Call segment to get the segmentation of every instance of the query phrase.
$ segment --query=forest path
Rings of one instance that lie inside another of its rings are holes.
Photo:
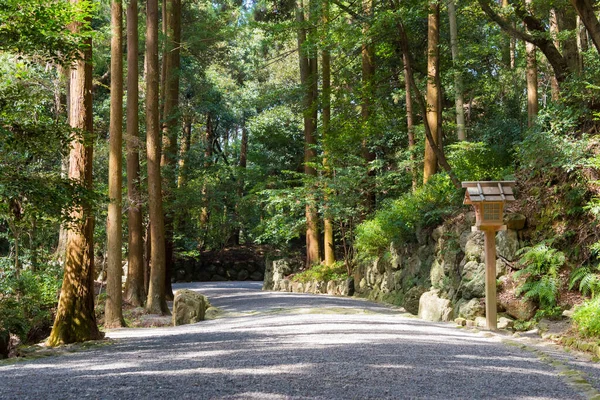
[[[213,304],[224,311],[222,318],[179,327],[113,330],[107,334],[115,343],[65,355],[0,366],[0,399],[73,399],[77,398],[120,399],[156,398],[225,399],[446,399],[454,398],[551,399],[591,399],[600,387],[600,369],[598,365],[551,346],[543,346],[485,333],[476,333],[456,328],[449,324],[434,324],[411,317],[395,309],[357,299],[260,291],[260,283],[242,282],[177,284],[207,294]]]

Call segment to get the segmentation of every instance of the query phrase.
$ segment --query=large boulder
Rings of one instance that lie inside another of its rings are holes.
[[[267,260],[265,267],[263,290],[273,290],[276,283],[282,280],[294,272],[298,269],[298,264],[297,266],[293,259],[285,258],[273,260]]]
[[[464,265],[462,275],[461,286],[462,296],[465,300],[469,300],[473,298],[480,298],[485,296],[485,264],[479,263],[475,261],[469,261]]]
[[[509,261],[515,260],[517,252],[519,248],[519,244],[518,235],[515,230],[505,230],[497,233],[496,238],[496,242],[497,254],[502,257],[503,257]]]
[[[523,214],[517,213],[509,213],[511,214],[507,214],[504,218],[504,222],[507,227],[507,229],[512,230],[523,230],[526,224],[526,218]]]
[[[485,316],[485,306],[479,298],[473,298],[467,301],[463,299],[460,300],[455,307],[455,314],[459,317],[464,318],[468,320],[475,320],[476,317]]]
[[[420,298],[418,316],[423,319],[436,322],[441,321],[449,321],[453,319],[453,311],[451,305],[450,300],[439,297],[439,290],[431,290],[431,291],[423,293]]]
[[[506,312],[510,316],[519,320],[529,320],[533,318],[536,312],[537,307],[533,301],[525,299],[516,295],[517,283],[505,276],[500,279],[501,283],[501,287],[498,296],[498,306]]]
[[[183,289],[176,291],[173,306],[173,313],[172,318],[174,326],[196,323],[205,319],[206,310],[210,307],[210,304],[207,297],[199,293],[186,289]]]

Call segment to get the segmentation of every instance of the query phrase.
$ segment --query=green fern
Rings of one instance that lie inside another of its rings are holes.
[[[565,257],[564,253],[550,247],[544,242],[534,246],[525,248],[520,251],[521,258],[519,264],[526,267],[515,273],[515,278],[518,279],[525,277],[525,281],[518,287],[516,293],[523,296],[527,299],[537,301],[541,309],[551,309],[556,306],[560,284],[558,272],[565,262]]]
[[[570,280],[569,289],[573,289],[577,284],[579,282],[578,290],[584,295],[590,295],[590,293],[592,297],[595,297],[597,293],[600,293],[600,280],[599,267],[597,266],[592,268],[589,266],[584,266],[573,271],[571,275]]]

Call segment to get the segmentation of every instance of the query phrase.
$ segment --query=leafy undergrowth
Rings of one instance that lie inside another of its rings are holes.
[[[327,266],[323,264],[318,264],[295,275],[291,279],[294,281],[304,283],[312,281],[327,281],[348,279],[348,274],[347,269],[343,262],[337,262],[331,266]]]
[[[170,315],[164,316],[147,314],[143,307],[134,306],[124,301],[122,310],[125,323],[127,328],[146,328],[172,326],[172,319]],[[97,322],[101,328],[104,324],[104,314],[106,298],[106,293],[101,293],[96,299],[95,309]]]

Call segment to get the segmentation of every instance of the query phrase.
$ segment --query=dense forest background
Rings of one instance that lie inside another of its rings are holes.
[[[561,314],[556,298],[569,289],[592,297],[600,290],[598,219],[600,212],[598,121],[600,110],[600,26],[595,0],[521,0],[397,1],[289,0],[252,2],[185,0],[155,1],[2,1],[0,13],[0,332],[16,334],[31,342],[46,337],[54,320],[51,345],[100,337],[94,310],[94,279],[106,280],[105,327],[123,326],[122,302],[145,307],[148,313],[165,313],[173,268],[179,260],[230,247],[264,245],[279,253],[302,254],[307,266],[338,275],[351,274],[357,259],[384,253],[391,243],[414,242],[417,231],[464,211],[460,180],[517,180],[519,201],[512,208],[527,216],[529,250],[522,254],[527,271],[522,294],[537,301],[544,315]],[[577,322],[583,335],[600,335],[600,303],[592,298],[582,306]],[[121,293],[122,262],[128,264],[125,291]]]

